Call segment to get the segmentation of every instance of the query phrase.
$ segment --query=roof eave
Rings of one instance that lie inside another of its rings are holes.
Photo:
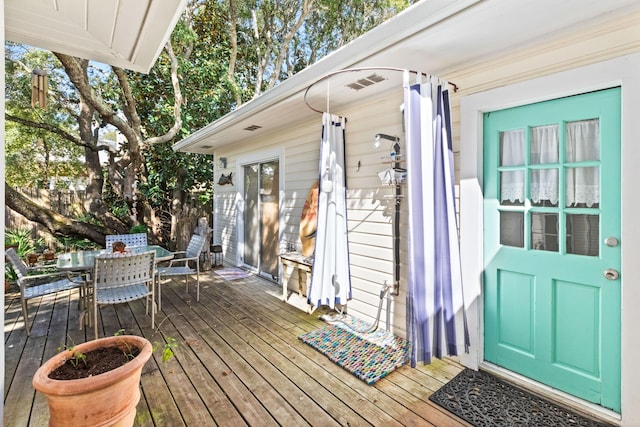
[[[430,0],[418,3],[310,66],[266,92],[199,130],[173,145],[174,151],[189,151],[190,147],[214,137],[216,133],[229,128],[252,115],[274,106],[286,99],[305,90],[309,85],[333,71],[350,67],[384,49],[390,47],[417,32],[422,31],[484,0]],[[208,145],[214,148],[225,145],[225,141],[209,141]]]

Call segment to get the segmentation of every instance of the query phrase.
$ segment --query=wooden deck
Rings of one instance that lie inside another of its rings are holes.
[[[309,314],[281,301],[278,296],[281,289],[278,285],[254,276],[246,279],[225,281],[211,271],[202,275],[200,304],[195,302],[195,288],[191,285],[187,294],[181,281],[171,281],[163,285],[163,311],[156,316],[156,330],[150,329],[150,317],[145,315],[143,301],[101,309],[101,335],[111,335],[122,327],[127,333],[143,335],[154,343],[168,336],[177,339],[179,345],[172,360],[163,364],[158,353],[146,364],[141,381],[142,397],[137,410],[136,426],[273,426],[333,425],[354,426],[367,425],[464,426],[468,425],[430,402],[427,397],[462,369],[458,365],[437,360],[431,365],[413,369],[405,366],[370,386],[328,360],[325,356],[298,340],[298,335],[325,325],[318,317],[320,313]],[[55,354],[61,346],[83,342],[93,337],[93,329],[78,331],[77,293],[69,292],[30,301],[30,318],[35,319],[30,338],[25,334],[19,301],[15,293],[5,295],[5,379],[4,426],[46,426],[48,418],[47,402],[31,385],[32,376],[43,361]]]

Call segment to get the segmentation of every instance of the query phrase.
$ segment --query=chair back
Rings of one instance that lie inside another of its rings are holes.
[[[94,288],[99,289],[122,287],[149,282],[153,280],[154,276],[154,271],[155,251],[150,251],[137,254],[102,254],[96,257],[94,263]]]
[[[21,279],[27,276],[28,270],[26,265],[19,257],[14,248],[10,248],[5,251],[5,258],[9,260],[18,278],[18,283],[20,283]]]
[[[148,245],[147,233],[131,233],[133,234],[111,235],[105,235],[106,245],[106,249],[111,249],[113,243],[119,241],[125,243],[126,247],[144,246]]]
[[[205,236],[196,235],[192,235],[186,250],[186,257],[191,258],[198,257],[202,251],[204,247],[206,240]]]

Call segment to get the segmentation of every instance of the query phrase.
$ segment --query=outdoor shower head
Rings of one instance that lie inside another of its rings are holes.
[[[381,139],[385,139],[387,140],[396,142],[399,141],[399,137],[380,133],[379,133],[375,135],[375,139],[374,148],[379,149],[381,145]]]

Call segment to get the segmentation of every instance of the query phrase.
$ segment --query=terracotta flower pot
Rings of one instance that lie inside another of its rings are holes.
[[[116,252],[120,253],[124,253],[125,252],[125,248],[126,246],[124,242],[117,241],[112,244],[112,250],[115,254]]]
[[[36,372],[33,379],[33,387],[47,397],[50,415],[49,426],[77,427],[90,425],[95,426],[132,426],[135,418],[137,404],[140,398],[140,390],[139,385],[142,368],[152,354],[152,345],[147,339],[136,336],[126,335],[102,338],[74,346],[74,352],[86,353],[102,347],[116,347],[125,350],[135,347],[140,349],[140,353],[131,361],[111,371],[91,377],[72,380],[57,380],[49,378],[49,373],[71,358],[73,354],[69,349],[59,353],[44,363]]]
[[[50,261],[54,259],[55,255],[55,251],[51,250],[48,249],[43,252],[43,256],[46,261]]]
[[[28,263],[31,265],[36,264],[38,260],[39,256],[38,254],[28,254],[27,257]]]

